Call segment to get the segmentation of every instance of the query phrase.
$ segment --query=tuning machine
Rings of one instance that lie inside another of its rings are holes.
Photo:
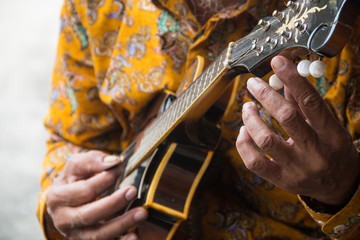
[[[288,1],[286,4],[286,6],[291,8],[293,11],[297,11],[298,10],[300,6],[299,3],[292,1]]]
[[[283,30],[280,32],[280,36],[284,38],[287,43],[291,38],[292,36],[292,32]]]
[[[266,31],[269,29],[271,25],[270,25],[269,21],[263,20],[264,19],[260,19],[258,23],[259,27],[260,26]]]
[[[267,37],[265,40],[266,43],[269,44],[271,49],[273,49],[277,46],[278,42],[278,40],[270,37]]]
[[[294,26],[295,26],[296,30],[297,28],[300,33],[301,34],[305,33],[307,26],[306,24],[302,24],[301,22],[296,22]]]
[[[276,17],[281,23],[283,21],[285,16],[283,12],[280,12],[276,10],[272,13],[272,16]]]
[[[313,4],[317,4],[322,0],[306,0],[308,4],[312,3]]]
[[[251,50],[252,50],[256,51],[256,55],[259,56],[263,53],[264,49],[264,46],[259,46],[255,43],[253,41],[253,44],[251,48]]]

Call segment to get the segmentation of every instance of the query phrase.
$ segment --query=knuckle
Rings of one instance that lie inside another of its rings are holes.
[[[93,224],[94,224],[94,218],[91,217],[91,215],[86,214],[86,211],[81,209],[80,209],[76,212],[76,216],[75,217],[80,225],[85,226],[89,226]]]
[[[245,166],[250,170],[253,171],[258,171],[256,170],[260,169],[261,165],[260,162],[261,162],[260,160],[256,158],[251,158],[253,159],[249,159],[246,161],[244,161]]]
[[[73,228],[73,224],[70,222],[68,218],[62,216],[60,217],[55,217],[53,221],[55,228],[60,231],[63,235],[68,235],[70,229],[71,230]]]
[[[261,102],[268,98],[272,93],[273,90],[268,86],[262,86],[257,92],[258,97],[257,95],[259,101]]]
[[[94,198],[98,197],[95,189],[88,184],[87,184],[81,184],[81,188],[79,192],[83,198],[90,199],[96,199]],[[85,183],[85,181],[83,182]]]
[[[54,187],[50,187],[46,196],[46,203],[47,207],[51,209],[55,206],[57,201],[56,192],[54,189]]]
[[[49,189],[47,194],[46,195],[46,199],[45,201],[48,209],[53,210],[60,206],[63,201],[63,197],[61,196],[62,190],[57,186],[51,186]]]
[[[311,93],[304,93],[302,97],[300,97],[300,102],[301,102],[303,107],[307,109],[317,109],[321,106],[322,102],[322,100],[318,94],[319,93],[313,92],[309,92]]]
[[[291,124],[297,119],[299,115],[296,109],[292,107],[288,106],[285,106],[279,110],[279,115],[278,119],[279,123],[286,126]]]
[[[272,135],[264,134],[259,140],[258,144],[259,148],[260,148],[265,151],[271,150],[275,145],[276,141],[275,142],[275,137]]]

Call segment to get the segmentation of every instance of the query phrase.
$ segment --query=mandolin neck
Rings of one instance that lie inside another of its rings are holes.
[[[121,155],[127,160],[124,176],[125,177],[138,167],[141,162],[177,127],[180,122],[197,120],[206,112],[226,88],[230,83],[234,76],[248,71],[243,68],[230,68],[228,64],[230,62],[232,46],[231,45],[221,53],[202,73],[173,103],[150,124],[144,130],[136,139]],[[245,41],[243,49],[247,51],[251,48],[251,42]]]

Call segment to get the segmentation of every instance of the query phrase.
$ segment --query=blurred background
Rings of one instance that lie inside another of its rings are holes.
[[[19,0],[15,1],[7,0],[0,0],[0,240],[22,239],[33,240],[44,239],[35,214],[40,181],[41,163],[45,153],[45,143],[47,136],[43,126],[43,119],[47,110],[48,91],[50,78],[55,56],[57,38],[60,24],[59,17],[62,0]]]

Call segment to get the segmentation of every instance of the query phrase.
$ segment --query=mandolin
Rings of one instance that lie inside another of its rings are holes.
[[[231,44],[202,72],[202,61],[198,61],[197,71],[192,72],[196,79],[175,99],[171,98],[165,104],[164,110],[136,136],[135,140],[121,153],[120,157],[123,161],[122,168],[122,176],[118,179],[117,187],[132,185],[138,188],[137,198],[129,204],[128,209],[137,206],[145,206],[149,212],[149,218],[136,229],[141,239],[155,240],[171,239],[180,223],[187,219],[191,202],[197,187],[210,162],[221,136],[221,130],[217,125],[222,108],[213,105],[231,83],[233,78],[237,75],[250,72],[259,77],[263,76],[271,70],[270,61],[275,55],[282,55],[292,59],[312,53],[324,57],[332,57],[338,54],[345,45],[351,34],[353,24],[359,10],[359,2],[355,0],[300,0],[298,1],[288,1],[286,10],[280,11],[274,11],[272,16],[262,18],[252,32],[245,37]]]

